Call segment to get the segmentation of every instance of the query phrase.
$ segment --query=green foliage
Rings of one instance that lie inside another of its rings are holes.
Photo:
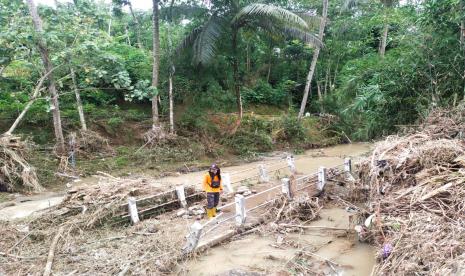
[[[282,134],[283,134],[280,138],[285,140],[289,142],[301,141],[305,141],[306,137],[305,129],[304,128],[302,124],[301,120],[299,120],[295,114],[289,114],[283,116],[280,121],[278,125],[282,127]]]
[[[200,133],[204,132],[211,135],[218,133],[218,131],[213,124],[211,124],[208,122],[206,114],[204,110],[197,108],[193,108],[183,113],[179,121],[178,120],[178,125],[181,129],[196,133]]]
[[[250,131],[243,129],[241,129],[231,136],[226,137],[223,143],[227,145],[237,154],[247,156],[252,156],[256,154],[261,152],[265,152],[269,151],[273,149],[273,145],[272,140],[270,135],[264,131]]]
[[[253,89],[251,89],[244,87],[243,90],[243,99],[246,104],[266,104],[270,105],[281,106],[286,103],[288,88],[290,88],[286,85],[279,87],[275,89],[268,83],[264,81],[260,80]]]
[[[329,17],[331,22],[326,29],[324,46],[321,50],[311,87],[308,112],[335,115],[335,124],[322,127],[315,118],[297,121],[292,112],[300,103],[314,49],[310,44],[323,46],[312,34],[317,32],[318,18],[307,14],[291,13],[287,10],[315,10],[317,15],[321,13],[321,1],[269,1],[262,3],[213,1],[208,9],[197,3],[175,3],[172,11],[164,1],[161,6],[160,39],[160,80],[157,88],[152,87],[152,50],[151,11],[135,11],[136,20],[122,8],[128,1],[114,0],[115,10],[111,18],[107,6],[92,0],[83,0],[60,4],[55,8],[39,6],[46,41],[53,66],[60,65],[54,71],[65,129],[79,127],[70,68],[76,72],[76,87],[80,93],[91,128],[96,121],[114,129],[128,121],[140,122],[150,119],[150,100],[155,94],[161,97],[160,113],[166,116],[168,111],[168,76],[172,72],[176,125],[184,135],[204,133],[215,135],[221,143],[231,145],[236,153],[247,154],[276,147],[276,143],[308,146],[318,144],[318,139],[324,140],[328,132],[346,134],[357,140],[368,140],[397,131],[396,125],[410,124],[432,106],[444,106],[456,104],[464,98],[465,55],[460,40],[460,25],[465,19],[463,9],[457,0],[407,2],[400,5],[395,1],[330,1]],[[0,2],[0,117],[4,131],[27,104],[38,80],[44,72],[27,6],[23,0]],[[270,109],[280,113],[289,108],[291,113],[272,122],[252,116],[243,120],[243,124],[233,137],[227,137],[211,121],[211,113],[228,113],[235,110],[235,85],[240,86],[243,100],[249,110]],[[39,98],[32,106],[17,131],[25,133],[33,133],[39,141],[51,142],[50,98],[46,82]],[[383,59],[378,53],[385,23],[388,27],[386,54]],[[138,48],[136,22],[140,28],[142,47]],[[178,45],[188,51],[171,51],[173,45]],[[40,127],[46,134],[35,133],[32,127]],[[233,77],[233,65],[237,65],[237,74]]]
[[[114,130],[118,128],[123,125],[124,122],[122,118],[116,117],[112,117],[114,118],[110,118],[107,123],[109,127],[113,129]]]

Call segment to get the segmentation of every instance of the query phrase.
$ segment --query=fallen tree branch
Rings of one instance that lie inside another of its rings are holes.
[[[0,256],[2,256],[18,259],[31,259],[42,258],[40,257],[29,257],[21,256],[10,254],[4,252],[0,252]]]
[[[27,112],[35,101],[42,90],[42,86],[44,82],[52,72],[60,66],[57,66],[53,68],[39,79],[39,81],[36,86],[32,96],[28,103],[26,105],[21,113],[17,118],[8,131],[3,134],[5,135],[11,135],[16,128],[24,117]]]
[[[51,275],[51,271],[53,263],[54,256],[55,254],[55,250],[59,239],[63,233],[64,231],[64,226],[61,226],[53,239],[49,252],[46,265],[44,271],[43,276],[47,276]]]

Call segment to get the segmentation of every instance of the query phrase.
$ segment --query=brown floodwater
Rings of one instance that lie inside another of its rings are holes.
[[[277,235],[267,236],[262,236],[254,234],[211,249],[183,265],[185,272],[179,274],[194,275],[215,275],[234,270],[252,271],[266,274],[278,271],[286,271],[286,264],[292,260],[299,249],[291,247],[280,248],[275,246]],[[370,275],[375,264],[375,249],[370,245],[358,242],[353,235],[338,237],[337,233],[341,233],[341,231],[320,230],[312,229],[299,234],[293,233],[286,235],[283,242],[290,241],[303,245],[317,255],[314,260],[321,261],[320,257],[328,259],[337,264],[338,274],[332,273],[331,275],[359,276]],[[322,209],[320,219],[307,225],[345,228],[349,227],[348,214],[344,209],[336,208]]]

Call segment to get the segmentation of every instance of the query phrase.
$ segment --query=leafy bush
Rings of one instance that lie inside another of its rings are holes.
[[[118,128],[122,125],[123,125],[123,120],[121,118],[117,117],[112,117],[114,118],[110,118],[107,123],[110,128],[114,130]]]
[[[282,87],[274,88],[268,83],[265,81],[260,80],[253,89],[243,88],[242,96],[245,103],[248,104],[267,104],[271,105],[280,106],[286,103],[287,95],[287,91],[283,90]]]
[[[177,124],[180,128],[191,132],[200,133],[204,131],[211,134],[217,134],[218,130],[215,125],[210,123],[207,118],[204,110],[197,108],[193,108],[188,110],[182,115]]]
[[[219,83],[215,80],[210,80],[206,85],[206,91],[201,93],[195,93],[194,105],[200,108],[208,110],[210,112],[219,112],[217,111],[227,112],[232,111],[235,106],[236,100],[234,94],[230,91],[224,90]]]
[[[295,114],[287,114],[282,116],[275,127],[275,135],[274,135],[277,140],[290,142],[291,143],[298,143],[305,142],[306,136],[306,131],[301,122]]]
[[[263,131],[250,131],[242,129],[242,130],[237,131],[234,135],[227,137],[223,140],[223,144],[228,145],[236,154],[243,155],[255,155],[256,153],[269,151],[273,149],[273,145],[272,140],[270,134]]]

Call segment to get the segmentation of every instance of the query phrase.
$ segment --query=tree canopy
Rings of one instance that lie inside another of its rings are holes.
[[[171,75],[175,118],[180,118],[186,109],[202,109],[211,112],[233,112],[243,103],[246,111],[258,106],[272,106],[280,109],[297,111],[300,106],[312,58],[318,48],[319,55],[309,89],[310,95],[304,105],[305,111],[314,114],[331,114],[339,118],[332,127],[338,132],[349,133],[353,139],[366,140],[395,131],[399,125],[412,124],[433,106],[458,104],[465,99],[464,24],[464,8],[461,0],[432,1],[356,1],[338,0],[328,1],[328,18],[324,34],[324,44],[317,36],[324,1],[159,1],[159,31],[160,49],[155,53],[159,61],[159,83],[155,87],[152,82],[153,46],[152,10],[135,10],[129,0],[113,2],[111,6],[88,0],[60,3],[55,8],[38,4],[38,12],[43,23],[43,32],[35,32],[27,5],[21,0],[0,2],[0,116],[12,121],[30,101],[37,83],[46,72],[37,43],[41,39],[46,42],[58,93],[63,116],[77,118],[75,91],[80,95],[84,112],[93,114],[100,109],[137,105],[144,111],[154,96],[159,95],[157,102],[162,122],[169,111],[169,80]],[[48,121],[50,111],[54,110],[52,99],[47,89],[42,89],[25,118],[29,122]]]

